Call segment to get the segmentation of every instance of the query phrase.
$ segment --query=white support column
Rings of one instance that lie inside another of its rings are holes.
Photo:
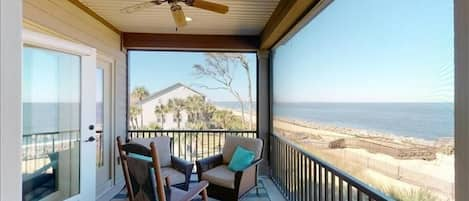
[[[454,0],[455,40],[455,176],[455,195],[456,201],[464,201],[469,200],[469,175],[467,171],[469,170],[469,87],[469,9],[469,1],[465,0]]]
[[[5,201],[12,201],[21,200],[21,143],[21,127],[22,123],[21,96],[21,87],[22,33],[22,0],[0,0],[0,200]]]
[[[262,175],[266,175],[270,174],[269,167],[270,135],[270,92],[269,65],[270,55],[269,51],[257,51],[258,63],[258,77],[257,81],[258,85],[258,95],[257,93],[258,101],[257,108],[258,124],[258,130],[259,138],[263,139],[264,143],[263,157],[263,161],[260,167],[260,172]]]

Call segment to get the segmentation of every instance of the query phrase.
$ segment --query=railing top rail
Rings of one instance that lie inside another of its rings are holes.
[[[291,142],[287,139],[282,136],[272,133],[271,135],[279,139],[289,146],[295,149],[309,159],[315,162],[342,179],[353,186],[372,197],[373,199],[381,201],[381,200],[386,201],[392,201],[395,200],[365,183],[357,179],[351,175],[337,168],[331,164],[319,158],[314,156],[299,146]]]
[[[32,133],[24,134],[21,136],[26,137],[34,136],[49,135],[53,135],[67,133],[79,132],[81,130],[77,129],[79,130],[71,130],[55,131],[44,132]]]
[[[172,132],[176,133],[181,132],[192,133],[190,132],[197,133],[205,132],[222,133],[255,133],[258,131],[252,130],[128,130],[128,132],[166,132]]]

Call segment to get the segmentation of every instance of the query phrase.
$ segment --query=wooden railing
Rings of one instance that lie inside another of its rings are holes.
[[[270,152],[270,163],[272,170],[272,179],[282,193],[288,200],[297,201],[364,201],[391,201],[393,199],[359,180],[328,163],[308,153],[301,148],[278,135],[272,134],[270,138],[271,147]]]
[[[171,151],[173,155],[188,161],[194,162],[200,159],[221,153],[225,140],[226,136],[239,136],[251,138],[256,138],[257,134],[256,131],[238,131],[216,130],[128,130],[128,139],[139,138],[152,138],[162,136],[169,136],[172,140],[171,147]]]

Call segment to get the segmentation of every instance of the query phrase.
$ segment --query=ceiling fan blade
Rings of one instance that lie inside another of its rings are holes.
[[[187,24],[186,18],[181,6],[174,4],[172,4],[170,9],[174,20],[178,28],[186,26]]]
[[[153,6],[155,5],[159,5],[162,3],[158,0],[153,0],[155,1],[150,1],[141,3],[124,8],[119,11],[122,13],[128,13],[128,14],[136,12]]]
[[[228,6],[221,4],[211,2],[203,0],[190,0],[192,1],[187,1],[187,4],[190,6],[196,7],[198,8],[207,10],[223,14],[225,14],[228,12],[229,8]]]

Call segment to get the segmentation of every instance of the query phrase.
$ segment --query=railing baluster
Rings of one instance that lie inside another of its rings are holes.
[[[329,176],[328,171],[324,166],[324,190],[325,200],[328,201],[329,201]]]
[[[195,158],[197,161],[197,158],[199,154],[199,147],[198,149],[199,145],[199,143],[198,136],[200,135],[195,134],[196,141],[196,145],[195,149],[196,149],[195,153],[196,153]],[[192,160],[190,161],[194,161],[196,160]]]
[[[304,201],[304,183],[305,185],[304,175],[303,162],[304,160],[303,155],[300,154],[300,166],[299,170],[300,174],[300,200],[303,201]]]
[[[294,162],[295,165],[293,171],[294,171],[295,179],[295,200],[298,200],[300,190],[299,192],[299,190],[300,184],[299,186],[300,175],[298,169],[298,168],[300,165],[298,162],[298,156],[300,155],[295,149],[294,153],[295,157]]]
[[[312,161],[309,159],[307,159],[307,175],[307,179],[308,185],[307,192],[308,190],[307,197],[306,201],[307,200],[311,201],[314,200],[313,195],[313,190],[312,173]]]
[[[344,201],[343,196],[343,182],[342,178],[339,177],[339,201]]]
[[[336,185],[335,187],[336,183],[335,185],[336,176],[331,172],[331,200],[334,201],[335,201],[336,195],[336,189],[335,191],[336,187],[335,189]]]
[[[290,182],[291,174],[290,169],[291,161],[289,161],[285,164],[288,164],[288,166],[286,166],[287,170],[285,173],[285,176],[287,180],[286,180],[288,187],[289,185],[288,192],[289,194],[291,190],[291,180]],[[290,159],[291,158],[290,155],[291,155],[290,148],[286,143],[285,145],[286,149],[285,154],[286,154],[286,158]],[[290,197],[290,194],[289,195]]]
[[[314,164],[313,169],[314,167],[313,175],[314,179],[313,177],[314,188],[313,186],[314,192],[314,200],[317,201],[319,200],[318,195],[318,189],[317,174],[317,164],[315,161]]]
[[[348,181],[347,184],[347,201],[352,201],[353,194],[352,190],[352,186]]]
[[[323,200],[323,197],[324,193],[322,188],[323,184],[322,179],[323,175],[322,172],[322,168],[319,164],[318,169],[319,184],[318,182],[319,188],[319,200]]]

